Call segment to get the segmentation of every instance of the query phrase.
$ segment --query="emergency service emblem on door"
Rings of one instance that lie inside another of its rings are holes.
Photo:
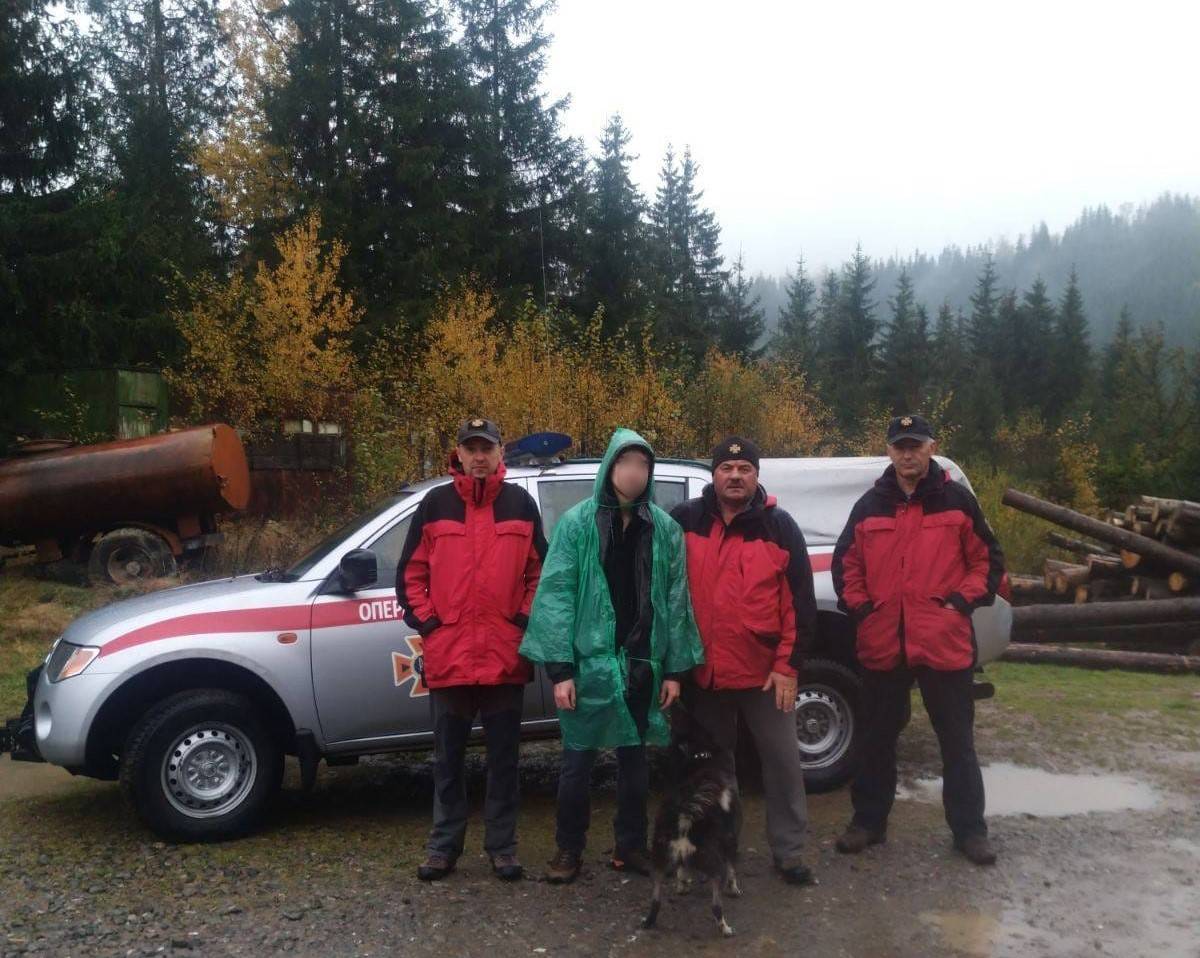
[[[429,688],[425,685],[421,670],[422,638],[415,634],[405,638],[411,653],[407,655],[401,652],[392,652],[391,656],[394,680],[394,686],[399,687],[410,681],[409,698],[429,695]]]

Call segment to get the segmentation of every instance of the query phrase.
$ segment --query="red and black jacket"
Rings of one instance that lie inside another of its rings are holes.
[[[726,527],[711,483],[699,498],[680,504],[671,513],[684,530],[687,552],[689,585],[695,617],[705,652],[705,663],[694,670],[694,679],[700,687],[722,689],[761,688],[772,671],[795,676],[799,671],[802,655],[815,641],[817,612],[811,567],[803,534],[791,516],[760,486],[751,504]]]
[[[929,471],[909,498],[901,490],[892,465],[856,503],[832,556],[832,576],[840,607],[852,615],[857,623],[857,655],[864,667],[888,671],[901,665],[922,665],[949,672],[974,666],[976,651],[970,614],[977,608],[992,604],[1004,572],[1004,556],[973,494],[962,484],[951,480],[935,459],[930,461]]]
[[[397,572],[396,592],[407,623],[423,636],[424,680],[430,688],[464,685],[522,684],[532,677],[531,666],[518,653],[546,550],[539,511],[530,495],[522,487],[504,482],[505,466],[483,481],[466,475],[455,453],[449,462],[453,483],[432,489],[419,504],[409,529]]]

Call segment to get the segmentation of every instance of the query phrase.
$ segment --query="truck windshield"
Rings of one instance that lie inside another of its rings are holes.
[[[321,541],[287,570],[286,577],[290,582],[302,579],[317,564],[347,539],[410,496],[412,492],[403,492],[378,503],[375,507],[353,519]]]

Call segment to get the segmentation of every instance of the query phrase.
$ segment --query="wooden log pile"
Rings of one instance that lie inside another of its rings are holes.
[[[1047,544],[1070,555],[1070,559],[1045,558],[1041,577],[1010,577],[1014,610],[1014,640],[1040,643],[1110,641],[1137,648],[1166,641],[1179,650],[1200,655],[1200,503],[1142,495],[1122,512],[1112,511],[1100,520],[1010,488],[1002,499],[1006,505],[1050,521],[1073,533],[1048,532]]]
[[[1048,600],[1080,604],[1129,598],[1158,599],[1200,594],[1200,503],[1145,496],[1122,512],[1110,512],[1106,520],[1098,520],[1010,489],[1003,499],[1006,504],[1083,533],[1085,537],[1070,537],[1054,531],[1047,534],[1048,544],[1073,555],[1069,560],[1045,558],[1040,583],[1027,577],[1013,577],[1014,604]]]

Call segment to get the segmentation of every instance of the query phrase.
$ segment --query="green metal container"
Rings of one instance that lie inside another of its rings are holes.
[[[121,367],[71,370],[59,373],[36,373],[25,377],[18,386],[12,417],[20,434],[61,437],[87,441],[139,438],[166,430],[168,422],[168,389],[163,377],[158,371]]]

